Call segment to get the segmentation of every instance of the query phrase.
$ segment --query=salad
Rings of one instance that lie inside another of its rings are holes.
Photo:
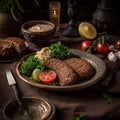
[[[58,43],[54,43],[49,46],[50,47],[46,47],[42,48],[39,52],[38,50],[35,55],[29,56],[26,60],[22,62],[20,67],[21,71],[21,73],[31,78],[32,81],[45,84],[58,85],[59,83],[58,84],[58,79],[57,75],[54,71],[47,68],[46,67],[45,62],[46,64],[46,60],[52,57],[61,59],[62,60],[73,57],[74,55],[69,49],[69,48],[60,42],[56,42]]]

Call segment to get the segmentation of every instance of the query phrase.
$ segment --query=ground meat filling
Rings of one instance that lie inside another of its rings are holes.
[[[94,76],[95,72],[95,69],[94,68],[90,63],[83,59],[79,58],[71,58],[64,61],[70,66],[70,68],[71,66],[73,70],[78,74],[79,80],[85,80],[89,79]]]
[[[63,61],[59,59],[53,58],[51,58],[46,61],[46,66],[50,69],[54,70],[57,74],[59,78],[59,84],[62,86],[70,85],[75,83],[77,80],[77,75],[76,74],[70,66],[69,66]]]

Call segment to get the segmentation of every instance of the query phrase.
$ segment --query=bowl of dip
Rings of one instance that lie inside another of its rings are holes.
[[[53,103],[47,99],[43,97],[24,97],[23,99],[24,111],[21,112],[20,110],[20,106],[19,106],[17,101],[15,100],[8,101],[8,104],[7,102],[3,109],[3,113],[5,120],[52,120],[54,118],[55,112],[56,111],[55,107]],[[27,116],[26,114],[27,112]]]
[[[24,37],[27,41],[35,44],[39,46],[40,45],[44,45],[50,43],[50,41],[53,37],[55,33],[56,29],[55,25],[51,22],[42,20],[32,20],[34,21],[29,21],[24,23],[21,27],[21,32]]]

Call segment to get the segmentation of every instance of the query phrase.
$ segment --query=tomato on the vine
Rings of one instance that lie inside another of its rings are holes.
[[[51,82],[55,81],[57,77],[56,73],[52,70],[45,70],[41,72],[40,72],[39,76],[38,76],[41,82],[45,84],[51,83]]]
[[[96,46],[96,51],[101,54],[107,54],[109,52],[109,48],[107,44],[98,43]]]
[[[87,48],[91,46],[91,41],[87,40],[86,40],[82,42],[81,45],[81,50],[83,51],[87,50]]]
[[[115,42],[115,47],[118,49],[120,49],[120,40],[119,40]]]

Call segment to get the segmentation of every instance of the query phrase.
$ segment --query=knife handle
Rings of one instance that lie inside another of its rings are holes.
[[[15,96],[17,100],[19,105],[21,106],[22,104],[22,98],[20,93],[16,87],[18,87],[14,84],[13,83],[12,87],[15,94]]]

